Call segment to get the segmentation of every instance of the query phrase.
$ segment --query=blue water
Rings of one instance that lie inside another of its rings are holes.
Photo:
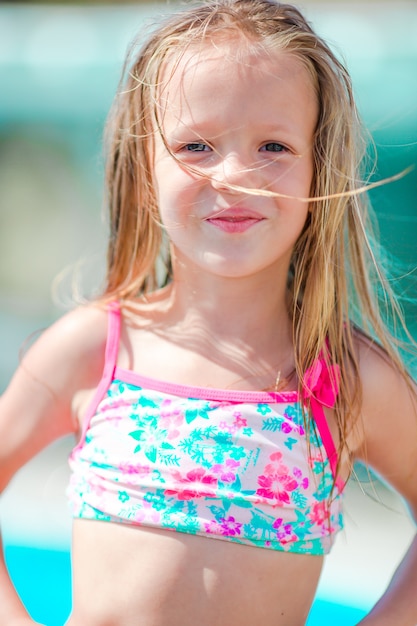
[[[10,545],[5,546],[5,556],[10,575],[23,602],[34,620],[46,626],[63,626],[71,610],[71,579],[70,556],[68,551],[62,551]]]
[[[61,551],[20,546],[8,545],[5,549],[5,555],[11,577],[24,603],[34,620],[49,626],[63,626],[70,612],[71,606],[71,580],[70,557],[68,551]],[[334,603],[318,598],[314,603],[306,626],[354,626],[365,614],[364,610],[350,606]]]

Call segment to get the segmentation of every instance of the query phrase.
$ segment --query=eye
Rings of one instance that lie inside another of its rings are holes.
[[[276,142],[268,142],[260,149],[263,151],[272,152],[276,153],[285,152],[287,151],[287,148],[281,144]]]
[[[191,152],[201,152],[210,150],[209,146],[207,146],[207,144],[200,142],[196,142],[194,143],[189,143],[184,146],[184,150]]]

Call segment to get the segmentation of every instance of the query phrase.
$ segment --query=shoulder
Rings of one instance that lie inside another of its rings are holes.
[[[25,355],[22,361],[23,368],[33,373],[36,378],[46,381],[55,389],[58,394],[71,394],[78,388],[85,386],[97,377],[97,373],[103,365],[107,335],[108,313],[104,306],[91,304],[81,306],[66,314],[45,330],[36,342]]]
[[[38,342],[40,346],[50,344],[55,347],[54,351],[58,351],[63,348],[70,352],[86,354],[89,350],[105,343],[107,335],[107,327],[108,313],[105,307],[97,304],[89,304],[78,307],[61,317],[43,332]]]
[[[386,409],[392,408],[407,401],[411,401],[416,389],[415,385],[404,366],[396,362],[376,343],[364,335],[356,334],[356,347],[363,395],[362,400],[362,411],[365,416],[380,412],[386,413]]]
[[[59,341],[59,345],[64,347],[71,351],[80,351],[84,353],[95,347],[105,344],[107,336],[108,314],[107,308],[103,305],[93,303],[80,306],[64,315],[48,328],[42,335],[41,340]]]

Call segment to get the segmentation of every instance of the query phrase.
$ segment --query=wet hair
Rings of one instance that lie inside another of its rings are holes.
[[[152,291],[169,279],[169,254],[160,224],[153,174],[153,138],[158,120],[157,103],[163,70],[168,60],[175,63],[189,48],[236,37],[247,45],[291,54],[299,60],[308,71],[318,101],[318,117],[313,146],[314,170],[308,219],[293,251],[288,279],[288,310],[293,326],[296,369],[301,388],[304,373],[321,354],[340,367],[341,377],[336,412],[339,430],[339,458],[347,446],[347,436],[357,422],[361,400],[356,342],[371,337],[378,342],[388,357],[406,374],[385,318],[393,314],[403,320],[370,244],[371,223],[366,193],[365,162],[367,139],[358,116],[349,75],[343,64],[294,6],[269,0],[212,0],[175,12],[156,28],[142,47],[132,46],[125,66],[124,75],[107,127],[107,184],[110,215],[110,233],[107,276],[103,298],[127,300]],[[379,298],[381,292],[386,310],[381,309]]]

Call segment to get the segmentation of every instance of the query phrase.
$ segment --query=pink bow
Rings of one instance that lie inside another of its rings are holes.
[[[304,398],[310,398],[315,399],[325,406],[330,408],[334,406],[339,389],[340,373],[340,367],[336,364],[328,366],[324,359],[320,358],[315,361],[311,367],[306,370],[304,377]]]

